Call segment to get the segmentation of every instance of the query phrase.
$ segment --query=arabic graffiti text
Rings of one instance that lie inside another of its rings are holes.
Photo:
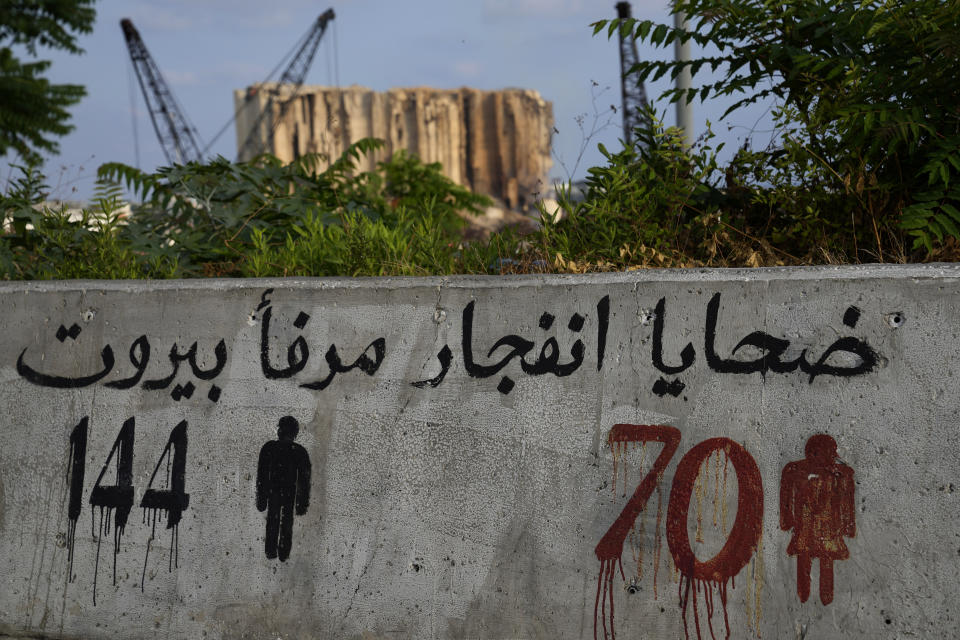
[[[725,637],[732,635],[727,611],[729,586],[761,547],[764,499],[761,474],[753,457],[743,445],[728,438],[714,437],[696,444],[679,459],[672,481],[664,524],[659,484],[680,444],[681,430],[668,425],[617,424],[610,430],[607,440],[613,454],[614,492],[621,463],[625,466],[625,455],[630,447],[642,446],[644,458],[647,444],[659,444],[663,447],[622,510],[596,546],[595,554],[600,563],[594,607],[594,637],[615,638],[615,579],[617,572],[626,583],[622,557],[628,537],[632,537],[655,489],[658,493],[655,538],[653,592],[656,599],[661,525],[665,528],[669,552],[679,577],[678,594],[685,636],[689,638],[692,629],[700,640],[707,629],[714,638],[714,591],[719,599]],[[850,557],[842,537],[855,537],[853,469],[838,460],[835,440],[827,434],[811,435],[806,446],[806,459],[786,465],[781,479],[780,528],[795,531],[786,552],[797,557],[798,597],[806,602],[810,589],[810,571],[813,558],[820,560],[820,598],[823,605],[832,603],[834,582],[833,562]],[[698,543],[704,541],[701,534],[703,521],[704,476],[714,476],[714,526],[718,527],[716,503],[721,502],[720,531],[723,547],[707,560],[700,560],[692,549],[688,524],[693,496],[697,496],[696,525]],[[737,499],[732,527],[727,528],[726,502],[728,469],[735,475]],[[757,598],[759,604],[759,583],[755,577]]]

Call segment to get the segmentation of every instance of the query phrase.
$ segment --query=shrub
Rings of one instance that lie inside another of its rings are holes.
[[[462,212],[477,213],[490,202],[443,177],[439,163],[424,164],[415,156],[399,152],[371,172],[358,172],[355,165],[361,154],[380,148],[382,142],[370,139],[358,142],[322,171],[323,158],[312,154],[285,165],[268,154],[248,163],[233,163],[224,159],[162,168],[150,174],[116,162],[100,167],[100,208],[85,211],[72,221],[66,211],[41,206],[46,188],[35,168],[25,167],[0,201],[4,215],[4,235],[0,247],[0,264],[7,279],[84,278],[143,278],[242,275],[373,275],[451,273],[495,263],[484,246],[465,249],[461,244]],[[143,199],[128,217],[118,213],[121,184]]]
[[[665,24],[637,20],[597,22],[594,33],[606,27],[611,36],[617,29],[658,46],[668,46],[678,39],[692,39],[707,51],[717,52],[688,61],[644,61],[633,67],[640,81],[668,74],[674,78],[683,66],[720,72],[720,79],[689,90],[683,97],[676,88],[666,92],[672,100],[742,95],[726,113],[772,96],[779,104],[774,113],[780,139],[771,149],[741,153],[726,171],[729,186],[744,202],[726,202],[745,225],[743,233],[763,232],[761,238],[805,259],[821,249],[842,254],[855,261],[903,258],[905,240],[914,252],[911,257],[920,259],[950,238],[960,238],[960,91],[950,70],[960,66],[960,4],[957,0],[878,0],[868,2],[805,0],[774,4],[759,0],[677,0],[671,10],[689,15],[694,28],[688,33]]]

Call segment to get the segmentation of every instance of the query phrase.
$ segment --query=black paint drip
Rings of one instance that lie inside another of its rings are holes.
[[[162,511],[166,519],[166,528],[171,530],[171,541],[168,571],[172,572],[173,568],[178,566],[178,528],[181,521],[183,512],[189,506],[189,495],[185,491],[185,476],[187,445],[187,421],[181,421],[171,432],[170,436],[151,477],[140,504],[143,511],[143,522],[151,522],[151,534],[147,543],[141,580],[141,592],[144,588],[147,564],[151,545],[156,536],[156,526],[158,517]],[[165,474],[165,485],[168,489],[154,489],[153,484],[163,462],[166,461]]]
[[[99,565],[100,546],[104,535],[110,531],[110,515],[114,516],[113,530],[114,538],[113,584],[116,585],[116,561],[119,550],[120,541],[133,505],[132,465],[135,430],[135,419],[132,417],[125,421],[115,441],[93,488],[89,501],[92,507],[99,507],[100,523],[98,528],[93,597],[93,602],[96,606],[96,589]],[[116,485],[102,486],[101,482],[116,453]],[[94,513],[91,509],[91,525],[93,530]]]
[[[68,554],[68,582],[73,582],[73,565],[77,522],[82,509],[82,495],[85,472],[85,463],[88,434],[88,419],[86,415],[72,430],[70,438],[70,452],[67,471],[69,491],[67,544]]]

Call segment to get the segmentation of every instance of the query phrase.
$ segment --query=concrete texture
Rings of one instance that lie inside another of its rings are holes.
[[[533,90],[515,89],[491,91],[473,89],[397,88],[382,93],[358,86],[343,88],[304,86],[299,91],[275,130],[271,148],[260,146],[253,154],[242,149],[241,161],[265,150],[287,162],[308,153],[320,153],[332,159],[338,159],[348,145],[368,136],[381,139],[386,143],[382,151],[360,158],[359,165],[362,170],[373,170],[377,162],[387,159],[400,149],[417,154],[425,163],[440,162],[447,178],[476,192],[496,197],[514,211],[531,207],[538,196],[548,189],[547,177],[552,163],[550,143],[553,124],[552,105]],[[294,87],[267,82],[234,92],[237,140],[240,149],[261,112],[271,104],[276,114],[281,100],[289,100]],[[262,120],[260,139],[266,143],[270,118]]]
[[[647,272],[570,277],[17,283],[0,284],[4,336],[0,350],[0,635],[61,638],[524,638],[683,637],[730,638],[956,638],[960,533],[958,519],[960,267],[930,266]],[[278,440],[278,423],[287,415],[299,422],[299,434]],[[800,595],[807,562],[810,567],[809,599]]]

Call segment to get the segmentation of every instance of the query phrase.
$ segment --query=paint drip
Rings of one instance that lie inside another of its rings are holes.
[[[760,625],[762,616],[762,592],[764,584],[763,540],[758,545],[756,556],[752,559],[746,574],[745,597],[744,604],[748,628],[755,633],[757,638],[761,637]]]
[[[713,527],[718,527],[718,504],[720,500],[720,473],[721,451],[717,451],[716,456],[716,460],[714,466],[714,496],[712,514]]]
[[[152,544],[156,536],[156,530],[158,515],[162,513],[168,523],[166,528],[170,530],[170,551],[168,559],[168,572],[172,572],[174,568],[178,568],[179,550],[179,523],[172,523],[171,515],[169,510],[161,508],[143,508],[143,523],[145,524],[149,522],[151,526],[151,534],[147,542],[141,580],[141,592],[144,592],[146,570],[148,565],[148,559]]]
[[[68,516],[68,524],[66,540],[68,555],[67,561],[68,567],[67,583],[72,582],[74,578],[73,567],[77,523],[82,510],[82,499],[86,462],[86,455],[89,425],[89,420],[86,416],[72,429],[70,437],[70,450],[68,460],[66,478],[69,496],[67,512]]]
[[[729,640],[731,633],[728,614],[728,581],[717,582],[710,580],[694,578],[682,573],[678,585],[678,595],[682,612],[684,628],[684,635],[687,640],[691,637],[688,622],[688,608],[692,608],[693,612],[694,626],[698,640],[702,640],[704,631],[700,621],[699,600],[702,595],[706,626],[712,640],[716,640],[717,636],[713,623],[715,611],[715,596],[719,599],[721,608],[723,612],[724,634],[724,639]]]
[[[68,582],[73,582],[74,576],[73,572],[74,556],[74,552],[76,536],[77,520],[69,520],[66,538],[66,542],[68,555],[67,559],[68,567]]]
[[[645,555],[646,511],[643,511],[634,523],[630,531],[630,544],[633,558],[636,568],[636,582],[642,581],[644,567]],[[646,442],[641,442],[640,469],[641,473],[646,466]]]
[[[654,558],[654,566],[653,583],[654,599],[656,600],[658,596],[658,576],[661,557],[662,541],[662,518],[663,514],[662,503],[662,493],[658,481],[657,490],[657,499],[658,503],[656,516],[655,527]]]
[[[696,529],[695,539],[697,543],[704,543],[703,530],[703,519],[704,495],[705,491],[704,484],[704,471],[697,474],[694,486],[694,491],[696,499],[696,520],[697,524]]]
[[[187,443],[187,424],[185,420],[174,428],[162,455],[150,479],[148,487],[141,502],[144,523],[150,522],[151,534],[147,542],[141,579],[141,589],[143,593],[149,555],[156,532],[158,516],[162,513],[166,520],[166,528],[170,530],[170,550],[168,560],[168,573],[178,566],[179,544],[179,527],[183,512],[189,506],[189,495],[185,491],[185,463]],[[166,489],[153,489],[152,485],[164,459],[166,463],[164,482]]]
[[[94,534],[97,540],[97,544],[93,588],[93,603],[96,607],[97,583],[99,568],[99,561],[102,538],[111,532],[110,516],[114,516],[114,523],[112,528],[114,549],[113,550],[112,584],[116,586],[116,573],[117,557],[119,552],[120,542],[125,528],[128,512],[119,507],[114,514],[114,507],[101,507],[99,509],[99,526]],[[95,517],[94,513],[91,509],[91,525],[93,530]]]
[[[728,530],[727,485],[729,458],[723,454],[722,492],[721,509],[721,528],[724,532]],[[721,455],[719,451],[717,455]]]
[[[729,587],[735,587],[735,576],[747,567],[748,590],[753,586],[754,595],[748,594],[748,617],[751,630],[759,625],[760,596],[757,592],[756,577],[762,573],[762,559],[755,559],[761,553],[762,513],[763,496],[759,470],[755,462],[742,446],[726,438],[714,438],[699,444],[688,452],[678,465],[671,493],[667,521],[668,540],[672,556],[680,572],[678,592],[685,638],[689,640],[695,632],[697,640],[732,637],[728,613]],[[697,523],[697,542],[702,541],[702,498],[711,492],[710,479],[715,481],[712,490],[716,503],[722,492],[719,532],[727,543],[711,558],[704,561],[699,560],[690,545],[688,530],[688,520],[691,498],[696,495]],[[737,508],[735,522],[731,530],[726,530],[726,482],[728,463],[733,461],[738,481]],[[723,611],[722,627],[715,618],[717,600]],[[717,457],[711,474],[710,460],[716,452]],[[718,477],[722,451],[723,478]]]
[[[609,432],[608,439],[613,457],[614,495],[617,495],[615,486],[620,475],[620,465],[623,464],[623,487],[626,492],[628,480],[626,453],[630,442],[641,444],[641,471],[646,465],[646,442],[663,443],[663,448],[632,494],[622,511],[597,545],[595,551],[600,564],[594,610],[594,639],[599,638],[601,630],[604,638],[615,638],[614,616],[614,577],[618,567],[622,579],[626,582],[622,561],[623,547],[629,540],[637,566],[637,581],[642,576],[644,555],[642,548],[646,530],[643,516],[653,491],[657,490],[658,506],[654,534],[655,539],[654,558],[654,593],[657,598],[657,580],[659,569],[662,542],[661,531],[663,519],[663,497],[659,485],[666,467],[679,445],[680,433],[676,428],[665,425],[642,425],[618,424]]]

